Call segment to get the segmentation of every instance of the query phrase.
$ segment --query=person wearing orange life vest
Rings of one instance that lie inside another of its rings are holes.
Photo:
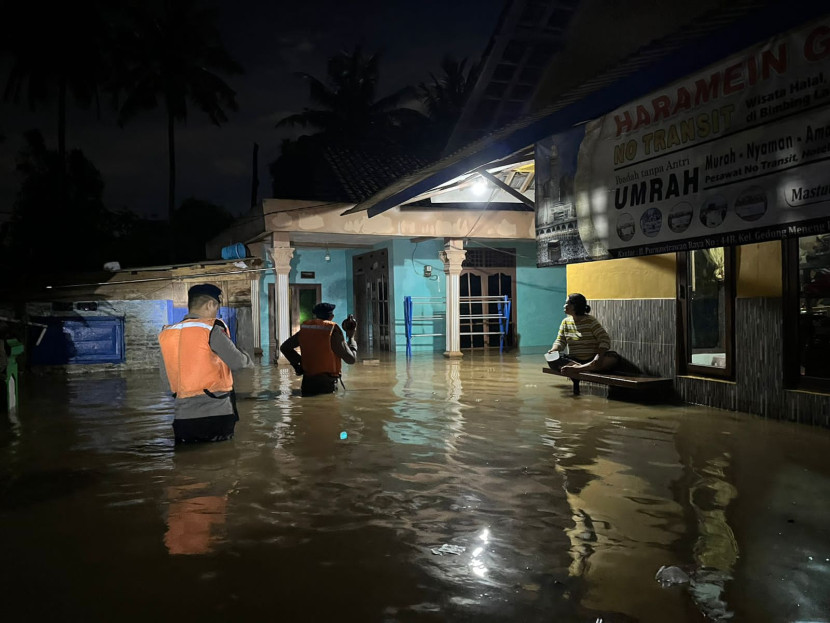
[[[337,382],[341,375],[341,363],[354,364],[356,360],[357,346],[354,337],[357,323],[351,315],[344,320],[342,329],[333,321],[335,305],[328,303],[318,303],[312,310],[314,317],[304,322],[299,331],[283,342],[280,347],[281,352],[291,364],[298,375],[302,375],[301,394],[306,396],[336,392]],[[295,351],[299,346],[302,356]]]
[[[221,289],[211,284],[199,284],[188,290],[188,313],[181,322],[164,327],[159,335],[162,374],[175,398],[174,434],[176,443],[228,440],[232,438],[238,417],[235,401],[232,370],[253,366],[251,358],[232,343],[227,326],[217,316],[221,303]]]

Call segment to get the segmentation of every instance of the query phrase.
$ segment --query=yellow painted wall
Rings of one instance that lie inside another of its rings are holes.
[[[593,299],[650,299],[665,298],[674,299],[676,295],[676,254],[664,254],[652,256],[573,264],[567,265],[567,289],[569,293],[582,293],[589,301]]]
[[[738,253],[738,275],[736,287],[736,297],[741,298],[768,297],[782,297],[782,244],[777,241],[740,246]]]
[[[567,289],[569,293],[580,292],[588,299],[639,299],[676,298],[676,254],[665,254],[653,256],[571,264],[567,266]],[[739,246],[736,292],[738,298],[769,297],[780,297],[782,293],[781,242],[774,241],[757,244]]]

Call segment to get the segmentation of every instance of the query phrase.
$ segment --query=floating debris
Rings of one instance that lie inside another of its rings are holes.
[[[661,566],[655,576],[655,580],[659,582],[663,588],[676,584],[682,584],[690,581],[690,576],[677,566]]]
[[[465,552],[466,548],[462,546],[458,546],[449,544],[444,544],[439,548],[432,548],[431,550],[433,554],[438,555],[451,554],[455,555],[459,555]]]

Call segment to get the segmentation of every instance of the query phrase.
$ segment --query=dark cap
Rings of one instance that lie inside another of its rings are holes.
[[[207,296],[214,299],[219,303],[221,303],[221,298],[222,292],[220,288],[211,284],[199,284],[191,287],[188,291],[188,303],[192,302],[193,299],[198,296]]]
[[[332,315],[334,310],[336,306],[333,304],[323,302],[319,303],[313,307],[312,312],[315,317],[326,320]]]

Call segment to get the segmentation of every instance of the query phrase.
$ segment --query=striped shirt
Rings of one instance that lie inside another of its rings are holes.
[[[568,354],[572,357],[583,360],[592,359],[598,353],[599,349],[610,349],[610,339],[606,331],[596,318],[588,314],[574,317],[568,316],[562,321],[554,346],[558,345],[561,352],[566,345],[568,349]]]

